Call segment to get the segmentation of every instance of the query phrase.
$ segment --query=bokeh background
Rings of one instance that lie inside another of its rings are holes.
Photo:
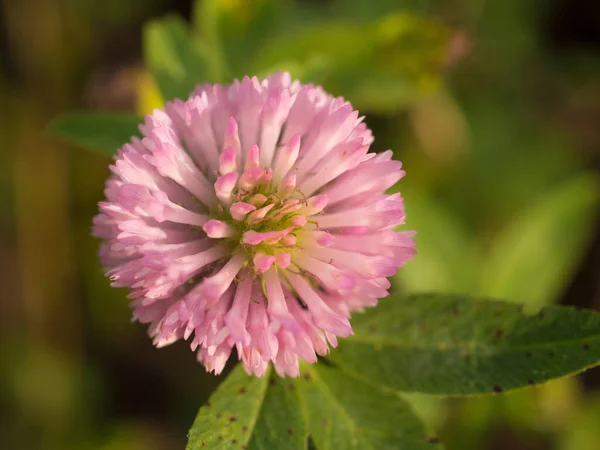
[[[7,450],[50,449],[158,450],[183,448],[196,410],[220,380],[206,373],[183,342],[155,351],[140,324],[131,325],[125,291],[111,289],[96,260],[97,242],[89,235],[90,225],[107,176],[109,158],[59,143],[46,132],[47,123],[60,112],[92,108],[146,112],[162,102],[142,62],[143,42],[161,31],[143,25],[165,14],[175,14],[191,25],[191,34],[208,63],[199,68],[196,81],[223,80],[285,68],[303,80],[323,83],[333,94],[345,96],[364,113],[375,134],[377,151],[393,148],[409,174],[399,185],[407,204],[408,223],[418,231],[418,256],[394,279],[398,292],[441,291],[503,298],[536,308],[552,302],[600,309],[600,230],[598,219],[600,152],[600,2],[580,0],[431,0],[295,0],[145,0],[2,0],[0,12],[0,375],[0,448]],[[501,396],[443,400],[415,395],[406,397],[451,450],[597,450],[600,446],[600,370],[591,370],[580,376]],[[183,26],[174,15],[171,24]]]

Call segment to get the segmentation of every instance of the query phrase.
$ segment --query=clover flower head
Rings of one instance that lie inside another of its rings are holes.
[[[187,100],[175,100],[146,117],[140,128],[143,138],[134,137],[118,151],[92,231],[104,241],[99,255],[113,286],[129,288],[134,319],[149,324],[149,333],[158,348],[183,338],[189,342],[206,369],[220,374],[234,347],[248,372],[261,377],[271,361],[279,375],[299,376],[299,358],[311,364],[337,344],[337,338],[351,335],[350,313],[372,306],[388,294],[390,276],[414,254],[414,232],[393,230],[405,220],[402,196],[384,193],[404,175],[400,162],[392,160],[392,152],[368,153],[373,136],[357,112],[342,98],[334,98],[319,87],[292,81],[288,73],[277,73],[262,80],[247,77],[228,86],[206,85],[198,87]]]

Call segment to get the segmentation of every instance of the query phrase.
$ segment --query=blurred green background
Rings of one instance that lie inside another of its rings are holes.
[[[591,1],[455,0],[311,0],[216,0],[212,1],[154,0],[127,3],[120,0],[2,0],[0,14],[0,443],[1,449],[182,449],[196,410],[220,380],[206,373],[183,342],[155,351],[140,324],[131,325],[124,291],[109,288],[96,259],[97,244],[88,231],[108,173],[108,158],[60,144],[44,131],[48,121],[63,111],[94,108],[146,112],[162,103],[149,73],[143,69],[142,54],[153,63],[155,76],[180,77],[183,83],[213,82],[285,68],[304,81],[320,82],[332,93],[346,97],[365,115],[376,136],[375,150],[393,149],[409,174],[399,185],[407,204],[408,224],[418,231],[418,255],[394,279],[397,292],[442,291],[495,297],[521,302],[533,309],[552,302],[600,309],[600,231],[598,224],[600,149],[600,3]],[[600,444],[600,371],[592,370],[581,376],[501,396],[446,400],[414,395],[406,396],[451,450],[597,450]],[[190,32],[190,42],[182,47],[177,39],[149,52],[146,43]],[[170,56],[176,50],[195,70],[184,74]]]

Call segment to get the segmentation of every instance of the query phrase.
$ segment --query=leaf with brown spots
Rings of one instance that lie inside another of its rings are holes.
[[[303,410],[307,418],[310,434],[316,449],[373,450],[397,450],[401,449],[420,450],[441,450],[443,446],[428,431],[405,400],[393,391],[385,391],[356,379],[324,364],[317,364],[313,366],[304,365],[302,370],[311,372],[311,382],[299,378],[297,385]]]
[[[353,318],[354,335],[340,341],[341,354],[335,350],[327,357],[337,368],[371,384],[385,386],[399,391],[454,395],[481,393],[494,393],[541,383],[556,378],[576,373],[600,363],[600,313],[566,307],[548,307],[536,315],[524,313],[522,305],[443,294],[431,294],[400,298],[383,299],[377,307]],[[371,324],[377,324],[377,330],[372,332]]]
[[[279,380],[276,384],[268,389],[259,418],[254,428],[252,438],[249,443],[249,450],[270,450],[274,449],[305,450],[307,445],[308,431],[305,419],[302,415],[297,389],[293,388],[297,380],[288,378]]]
[[[187,450],[206,449],[234,449],[239,450],[240,446],[248,443],[252,433],[244,430],[253,430],[259,418],[268,387],[269,372],[262,378],[251,377],[246,374],[243,367],[238,365],[212,395],[210,399],[210,407],[202,406],[189,432]],[[239,393],[242,386],[245,390],[245,394]]]
[[[298,400],[298,393],[292,386],[294,381],[290,379],[280,379],[269,369],[262,378],[248,376],[240,364],[217,389],[206,404],[200,410],[190,431],[187,450],[211,449],[226,450],[266,450],[277,449],[306,450],[308,433]]]

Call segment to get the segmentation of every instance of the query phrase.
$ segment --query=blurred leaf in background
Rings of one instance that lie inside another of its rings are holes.
[[[138,116],[131,114],[115,112],[100,112],[96,111],[91,113],[72,113],[61,116],[52,122],[49,127],[49,131],[57,137],[61,138],[72,144],[85,148],[97,151],[104,155],[111,156],[115,154],[117,149],[130,140],[132,136],[139,135],[138,126],[144,120]]]
[[[495,237],[489,253],[485,256],[482,268],[480,294],[487,296],[525,302],[537,308],[556,300],[570,279],[590,242],[594,231],[593,225],[600,198],[600,180],[596,174],[582,173],[553,188],[539,200],[519,214]]]
[[[336,95],[344,95],[359,109],[378,112],[392,112],[440,88],[444,70],[449,60],[450,31],[436,20],[411,12],[401,4],[393,8],[389,4],[377,13],[362,17],[353,13],[343,19],[338,13],[325,20],[327,9],[311,8],[290,1],[254,0],[243,3],[231,0],[195,1],[192,31],[176,16],[153,21],[146,26],[144,42],[146,59],[165,99],[186,96],[198,82],[224,82],[250,74],[261,76],[276,70],[289,70],[293,76],[320,84]]]
[[[195,86],[204,81],[209,81],[210,69],[197,41],[192,39],[188,26],[184,20],[175,16],[167,16],[167,17],[151,21],[145,25],[144,34],[144,59],[165,100],[170,100],[176,98],[187,98]]]

